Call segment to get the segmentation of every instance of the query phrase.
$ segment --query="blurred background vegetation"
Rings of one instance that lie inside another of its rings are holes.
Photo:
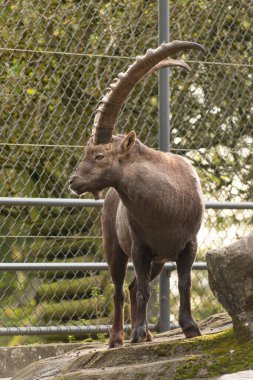
[[[85,142],[90,133],[97,104],[108,85],[119,72],[125,70],[135,57],[158,44],[158,2],[146,0],[101,1],[55,0],[43,1],[24,0],[0,2],[0,79],[1,83],[0,146],[0,188],[2,197],[70,197],[67,181],[81,156]],[[205,45],[207,51],[206,56],[193,52],[182,56],[193,68],[189,74],[173,69],[170,74],[170,96],[171,152],[187,156],[198,169],[206,200],[233,201],[252,201],[253,193],[252,145],[253,82],[252,78],[253,24],[253,4],[247,1],[227,0],[209,2],[202,0],[170,0],[170,39],[193,40]],[[106,273],[8,273],[0,272],[0,326],[19,326],[96,323],[107,323],[111,317],[111,283]],[[103,261],[99,210],[87,209],[36,207],[0,207],[0,249],[2,262]],[[117,122],[117,132],[135,130],[143,143],[158,149],[158,94],[157,75],[136,87]],[[250,231],[252,223],[252,214],[248,211],[218,211],[210,210],[206,212],[205,225],[200,235],[200,250],[198,259],[203,260],[207,249],[216,248]],[[201,318],[221,309],[208,289],[206,272],[194,273],[193,296],[195,316]],[[157,285],[154,285],[154,295],[150,303],[150,321],[157,321]],[[176,319],[178,296],[176,282],[173,287],[172,321]],[[29,341],[37,338],[0,338],[2,344]],[[129,316],[128,304],[125,315]]]

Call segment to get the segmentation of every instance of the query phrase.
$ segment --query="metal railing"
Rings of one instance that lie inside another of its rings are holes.
[[[0,206],[34,206],[67,207],[75,207],[79,208],[88,207],[102,207],[104,200],[81,199],[63,198],[60,199],[56,198],[34,198],[4,197],[0,197]],[[205,209],[253,209],[253,202],[227,202],[209,201],[205,201]]]
[[[22,327],[8,327],[6,328],[0,327],[0,336],[25,335],[35,335],[70,334],[99,333],[107,333],[111,330],[111,325],[95,325],[73,326],[62,326],[57,326]],[[59,271],[89,271],[108,270],[108,264],[103,262],[98,263],[21,263],[0,263],[0,271]],[[172,271],[176,270],[176,263],[165,263],[163,270],[165,280],[161,283],[165,286],[160,289],[160,301],[163,300],[162,314],[159,315],[159,324],[148,324],[150,331],[156,331],[163,332],[178,327],[178,325],[171,323],[169,319],[170,311],[170,279]],[[207,270],[206,262],[194,262],[192,269],[195,270]],[[131,325],[124,325],[124,331],[131,331]],[[134,268],[132,263],[128,263],[127,270],[133,270]]]

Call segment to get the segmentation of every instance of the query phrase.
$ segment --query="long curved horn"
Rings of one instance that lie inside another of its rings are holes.
[[[185,41],[174,41],[170,43],[162,43],[157,49],[148,49],[144,56],[137,56],[136,61],[128,67],[127,71],[119,74],[117,79],[110,86],[108,93],[103,97],[97,110],[95,116],[93,131],[92,133],[94,136],[93,140],[94,144],[105,144],[111,141],[114,128],[118,115],[126,99],[137,83],[141,81],[145,77],[149,75],[163,67],[178,66],[187,70],[191,69],[184,61],[171,59],[167,57],[181,51],[189,49],[197,49],[205,52],[204,47],[197,43]]]

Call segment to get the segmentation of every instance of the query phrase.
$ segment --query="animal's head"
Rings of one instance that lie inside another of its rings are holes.
[[[83,158],[70,180],[70,189],[79,196],[86,192],[91,192],[97,199],[99,191],[107,187],[115,186],[121,175],[126,158],[130,155],[135,142],[135,132],[131,132],[126,136],[121,135],[113,136],[113,132],[116,121],[120,111],[125,101],[137,83],[145,77],[162,68],[167,67],[178,66],[190,71],[189,67],[183,60],[175,60],[167,57],[178,52],[189,49],[205,50],[202,46],[196,43],[184,41],[176,41],[169,43],[164,43],[156,49],[149,49],[144,56],[138,56],[133,64],[128,69],[125,73],[120,73],[110,86],[106,94],[101,101],[96,113],[92,135],[87,144]]]
[[[70,179],[70,188],[75,194],[80,195],[86,192],[91,192],[96,200],[97,198],[98,200],[100,191],[107,187],[112,187],[118,182],[123,172],[123,165],[135,142],[136,137],[135,132],[131,131],[127,136],[122,135],[112,136],[110,142],[101,144],[94,144],[92,136],[86,146],[84,155],[75,172]]]

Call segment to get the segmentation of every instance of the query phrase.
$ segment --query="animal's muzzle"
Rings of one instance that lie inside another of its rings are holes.
[[[71,177],[69,181],[69,187],[71,191],[78,195],[79,195],[81,186],[81,178],[79,176],[75,175],[71,176]]]
[[[70,181],[69,179],[69,184],[70,188],[72,184],[73,185],[75,181],[75,177],[77,176],[71,176]]]

